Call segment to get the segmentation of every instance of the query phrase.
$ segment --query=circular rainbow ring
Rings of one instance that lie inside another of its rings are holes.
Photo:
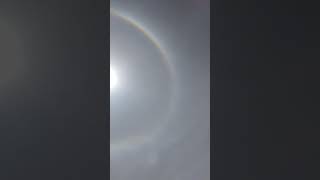
[[[175,81],[176,77],[173,63],[172,62],[169,57],[168,52],[163,46],[153,33],[146,28],[146,27],[130,16],[117,10],[110,8],[110,14],[111,16],[119,18],[127,23],[136,29],[144,35],[157,49],[161,55],[163,62],[167,69],[170,75],[170,79],[171,93],[168,111],[163,121],[161,126],[156,128],[152,133],[144,136],[139,136],[129,137],[125,140],[120,142],[114,142],[110,143],[110,150],[111,156],[115,156],[120,154],[125,151],[129,151],[134,150],[140,147],[145,144],[153,141],[163,130],[168,124],[171,118],[170,117],[174,110],[175,105],[174,101],[176,92],[176,85]]]

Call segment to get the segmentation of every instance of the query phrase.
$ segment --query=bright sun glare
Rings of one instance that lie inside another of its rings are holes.
[[[116,74],[116,73],[112,67],[110,67],[110,90],[114,89],[116,86],[118,82],[118,80]]]

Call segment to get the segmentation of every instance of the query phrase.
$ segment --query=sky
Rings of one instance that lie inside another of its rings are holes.
[[[135,180],[166,179],[205,180],[209,179],[210,145],[210,119],[209,115],[210,79],[210,43],[209,0],[163,1],[150,0],[146,1],[111,1],[111,7],[114,11],[110,18],[106,15],[107,1],[80,0],[76,1],[68,0],[43,1],[31,0],[0,0],[0,170],[0,179],[19,179],[48,180],[71,179],[81,180],[94,179],[107,179],[110,175],[112,180]],[[108,50],[110,50],[110,62],[117,78],[117,83],[113,89],[108,89],[109,57]],[[109,150],[111,167],[109,172]],[[109,122],[109,107],[111,117]]]
[[[111,109],[110,128],[111,132],[110,137],[111,180],[138,180],[161,179],[176,180],[180,179],[187,180],[210,180],[210,27],[209,6],[210,1],[204,0],[169,1],[141,0],[130,1],[120,0],[111,0],[110,35],[110,64],[117,77],[117,85],[110,90],[110,105]]]

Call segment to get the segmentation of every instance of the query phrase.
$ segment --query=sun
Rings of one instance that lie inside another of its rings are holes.
[[[111,91],[117,86],[118,82],[117,74],[116,73],[113,67],[110,67],[110,89]]]

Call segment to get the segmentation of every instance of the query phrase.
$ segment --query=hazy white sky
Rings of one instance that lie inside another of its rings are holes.
[[[111,180],[151,180],[164,179],[205,180],[209,179],[210,151],[209,147],[210,139],[209,130],[210,120],[209,116],[210,92],[209,85],[210,46],[209,1],[188,0],[183,2],[164,0],[165,1],[141,0],[130,1],[122,0],[111,0],[111,7],[116,13],[110,17],[111,63],[117,74],[117,84],[111,93]]]

